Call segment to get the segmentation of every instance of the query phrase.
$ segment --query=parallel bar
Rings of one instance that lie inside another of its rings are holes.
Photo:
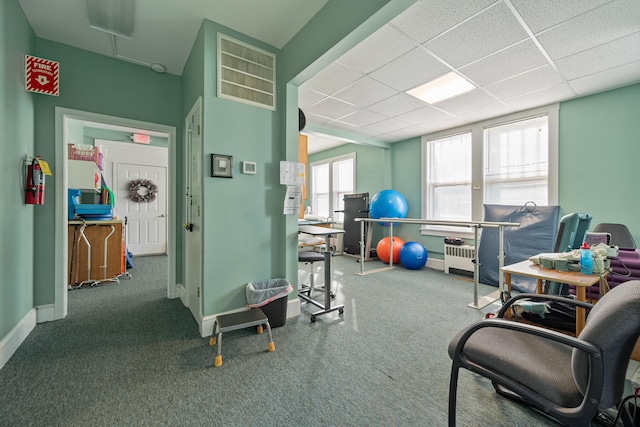
[[[480,309],[498,299],[503,289],[503,278],[501,274],[499,276],[499,287],[497,292],[494,292],[482,298],[482,305],[479,304],[478,297],[478,283],[479,272],[478,249],[478,229],[484,227],[499,228],[499,252],[498,256],[500,270],[504,265],[504,251],[503,247],[504,227],[520,227],[519,223],[506,222],[446,221],[421,219],[401,218],[354,218],[354,221],[361,221],[361,270],[360,275],[365,275],[364,268],[364,256],[363,252],[364,236],[364,222],[384,222],[389,223],[390,255],[389,267],[375,270],[370,272],[371,273],[388,270],[393,268],[393,253],[392,249],[393,227],[393,223],[398,223],[428,225],[438,225],[460,227],[474,227],[474,295],[473,302],[467,305],[473,308]]]

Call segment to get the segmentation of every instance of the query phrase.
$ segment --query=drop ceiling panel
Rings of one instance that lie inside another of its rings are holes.
[[[368,129],[382,133],[387,133],[395,131],[409,127],[407,123],[391,118],[373,124],[366,127],[369,128]]]
[[[409,52],[370,74],[371,77],[399,91],[406,91],[422,84],[450,71],[450,69],[437,60],[423,49],[418,47]]]
[[[571,89],[565,84],[559,84],[540,90],[532,92],[509,99],[505,101],[508,105],[518,111],[524,110],[541,106],[552,104],[564,99],[570,99],[576,96]]]
[[[570,80],[596,73],[604,70],[634,62],[640,60],[640,32],[631,35],[567,57],[560,59],[555,62],[559,70],[566,79]]]
[[[423,124],[419,126],[425,129],[424,135],[428,134],[458,127],[468,123],[463,120],[459,118],[451,117],[447,117],[439,120]]]
[[[542,1],[524,0],[511,0],[511,2],[532,32],[535,33],[545,30],[604,4],[612,0],[546,0]]]
[[[467,110],[457,114],[457,116],[466,122],[470,123],[488,119],[490,118],[509,114],[514,112],[513,108],[508,106],[501,102],[493,102],[489,104],[482,105],[482,108],[475,108]]]
[[[430,106],[425,106],[415,110],[411,111],[407,113],[399,115],[395,117],[396,119],[407,123],[411,125],[418,126],[423,126],[434,121],[437,121],[452,118],[449,114],[437,109]]]
[[[306,88],[326,95],[330,95],[339,90],[347,86],[361,78],[362,74],[344,65],[335,61],[306,82],[304,86]]]
[[[441,0],[437,1],[419,1],[390,22],[399,28],[421,44],[431,39],[479,12],[486,7],[495,2],[495,0],[485,0],[467,1],[463,2],[448,0]]]
[[[640,0],[616,0],[590,11],[540,34],[536,36],[543,47],[554,60],[559,59],[637,32],[640,26]]]
[[[569,82],[572,88],[574,88],[578,95],[583,96],[609,89],[640,82],[640,61],[628,64],[612,69],[607,70],[577,79]]]
[[[299,87],[298,92],[298,106],[303,110],[312,105],[327,97],[325,95],[309,89],[305,87]]]
[[[318,115],[332,119],[337,119],[345,115],[355,112],[358,108],[355,106],[333,98],[325,98],[325,99],[307,109],[306,111],[312,114]]]
[[[527,38],[527,34],[515,17],[504,3],[500,2],[493,7],[487,9],[478,15],[436,38],[424,44],[426,48],[453,67],[460,67]]]
[[[423,107],[425,103],[412,96],[400,92],[399,94],[373,105],[369,107],[370,110],[392,117]]]
[[[450,99],[445,100],[434,104],[434,107],[455,115],[474,108],[481,107],[496,101],[496,99],[479,88],[474,90]]]
[[[485,87],[487,91],[500,99],[505,99],[514,97],[545,88],[550,87],[562,82],[564,80],[549,66],[544,66],[537,69],[533,70]]]
[[[385,120],[389,117],[370,110],[359,110],[351,114],[345,116],[341,118],[341,121],[360,127],[368,126],[368,125]]]
[[[393,141],[398,139],[402,140],[411,138],[427,133],[426,129],[418,126],[413,126],[395,131],[393,131],[388,133],[389,136],[393,137]]]
[[[344,54],[338,61],[364,74],[368,74],[416,47],[418,44],[391,26],[386,25],[351,50]]]
[[[306,112],[305,110],[305,116],[307,120],[308,124],[310,122],[319,125],[325,125],[329,124],[332,120],[331,118],[325,117],[317,114],[313,114],[313,113],[307,110]]]
[[[368,77],[363,77],[352,84],[332,95],[333,97],[360,107],[366,107],[370,105],[392,96],[398,93],[397,91],[379,82]]]
[[[476,84],[482,86],[493,83],[547,64],[547,60],[537,47],[531,40],[528,39],[477,61],[460,69],[461,72]]]

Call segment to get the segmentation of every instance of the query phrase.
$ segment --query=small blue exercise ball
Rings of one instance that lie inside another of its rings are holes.
[[[401,248],[399,254],[400,259],[400,263],[406,268],[412,270],[416,270],[424,267],[426,263],[428,258],[428,254],[426,248],[421,244],[417,242],[406,242]]]
[[[404,196],[395,190],[387,189],[379,192],[374,195],[371,200],[369,209],[370,217],[375,219],[382,218],[406,218],[408,210],[408,205]],[[380,223],[380,225],[386,226],[390,225],[387,223]]]

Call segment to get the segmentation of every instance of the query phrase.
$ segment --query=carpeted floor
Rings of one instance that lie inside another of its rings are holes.
[[[336,312],[318,317],[312,324],[306,311],[316,311],[314,305],[302,304],[303,314],[272,330],[276,351],[267,353],[267,337],[249,329],[225,333],[223,349],[224,365],[214,368],[214,349],[199,334],[195,320],[179,300],[166,299],[166,257],[135,257],[132,279],[69,292],[69,316],[63,320],[38,325],[0,372],[0,426],[140,426],[144,425],[217,426],[446,426],[450,360],[446,352],[449,341],[463,326],[483,318],[485,311],[467,307],[473,296],[473,284],[468,279],[427,269],[412,271],[401,268],[359,277],[360,266],[353,257],[335,256],[333,260],[336,303],[346,304],[343,317]],[[463,370],[460,380],[458,426],[542,426],[555,424],[534,411],[497,396],[489,382]],[[299,264],[300,280],[308,284],[309,267]],[[378,260],[366,263],[367,271],[383,266]],[[496,289],[481,285],[480,296]],[[321,268],[317,268],[317,283],[322,281]]]

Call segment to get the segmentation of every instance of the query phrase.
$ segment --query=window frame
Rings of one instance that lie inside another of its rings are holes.
[[[310,190],[310,205],[315,216],[317,211],[316,211],[313,180],[313,174],[312,172],[314,167],[326,164],[329,165],[329,212],[335,211],[338,207],[334,206],[335,200],[334,181],[333,176],[334,172],[333,163],[351,159],[353,163],[352,173],[353,193],[356,193],[356,171],[357,165],[355,152],[345,154],[324,159],[312,162],[309,164],[310,172],[310,181],[309,186]],[[342,224],[344,220],[337,221],[337,215],[327,215],[335,219],[337,224]]]
[[[471,221],[482,221],[484,212],[484,133],[487,128],[495,127],[546,115],[548,119],[548,186],[547,205],[558,205],[558,137],[559,103],[507,115],[437,132],[422,136],[421,141],[421,213],[423,218],[427,218],[428,208],[427,204],[428,194],[427,177],[428,179],[427,162],[428,146],[429,141],[471,132],[472,165],[471,178]],[[422,225],[420,231],[422,235],[437,236],[447,236],[454,232],[456,236],[472,238],[473,234],[472,228],[454,227],[446,228]]]

